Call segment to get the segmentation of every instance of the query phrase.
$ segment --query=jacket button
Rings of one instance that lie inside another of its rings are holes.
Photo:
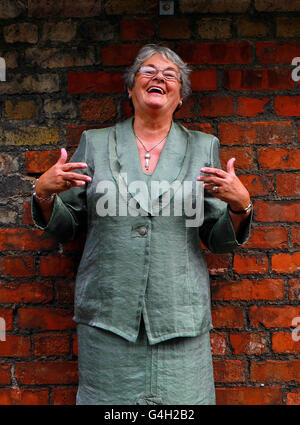
[[[138,230],[138,231],[141,236],[145,236],[147,234],[147,230],[148,231],[146,226],[141,226]]]

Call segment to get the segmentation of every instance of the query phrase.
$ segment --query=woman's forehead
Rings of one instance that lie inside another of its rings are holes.
[[[146,60],[144,61],[142,65],[151,65],[159,67],[164,69],[169,67],[178,70],[178,66],[171,61],[165,58],[159,54],[154,54]]]

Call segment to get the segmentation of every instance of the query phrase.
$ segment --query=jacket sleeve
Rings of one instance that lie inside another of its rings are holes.
[[[209,250],[214,253],[222,253],[231,252],[235,248],[246,243],[250,235],[250,230],[253,214],[253,210],[249,215],[245,224],[241,232],[237,235],[236,235],[228,210],[227,204],[213,196],[209,191],[205,190],[204,201],[204,220],[199,230],[199,234],[202,241]],[[219,153],[220,149],[220,144],[218,139],[214,137],[211,144],[210,165],[207,165],[214,168],[221,168],[220,157]]]
[[[73,240],[77,235],[79,230],[85,226],[87,213],[86,192],[87,183],[83,187],[74,187],[55,196],[51,218],[47,224],[44,221],[38,205],[33,196],[31,199],[31,210],[33,221],[36,227],[47,232],[60,242],[65,242]],[[87,149],[86,132],[83,132],[78,147],[69,162],[86,162],[89,166],[83,170],[73,170],[82,174],[87,174],[91,176],[91,171],[87,155]]]

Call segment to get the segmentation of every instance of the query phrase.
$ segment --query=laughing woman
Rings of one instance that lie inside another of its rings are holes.
[[[87,226],[87,237],[76,280],[74,320],[77,324],[79,381],[76,404],[191,404],[216,404],[209,332],[212,328],[210,305],[210,287],[207,267],[201,251],[200,240],[214,253],[229,252],[245,243],[249,237],[252,209],[249,193],[235,174],[233,158],[228,161],[226,171],[220,170],[219,143],[217,137],[196,131],[189,131],[173,121],[173,115],[190,92],[189,69],[177,54],[168,48],[155,45],[145,45],[125,74],[125,86],[134,111],[133,117],[110,128],[85,131],[71,162],[67,163],[67,152],[62,148],[59,161],[38,179],[32,199],[32,213],[36,226],[49,232],[62,242],[73,239],[82,226]],[[198,219],[187,224],[192,215],[185,210],[175,215],[181,200],[184,205],[189,200]],[[114,206],[105,210],[107,204]]]

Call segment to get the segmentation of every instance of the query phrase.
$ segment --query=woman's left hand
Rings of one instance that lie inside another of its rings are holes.
[[[242,210],[248,207],[250,200],[249,192],[236,175],[235,173],[234,166],[235,158],[230,158],[227,163],[227,172],[217,168],[205,167],[200,170],[203,173],[208,175],[197,177],[197,181],[204,181],[204,189],[208,189],[213,195],[223,201],[227,202],[233,210]]]

